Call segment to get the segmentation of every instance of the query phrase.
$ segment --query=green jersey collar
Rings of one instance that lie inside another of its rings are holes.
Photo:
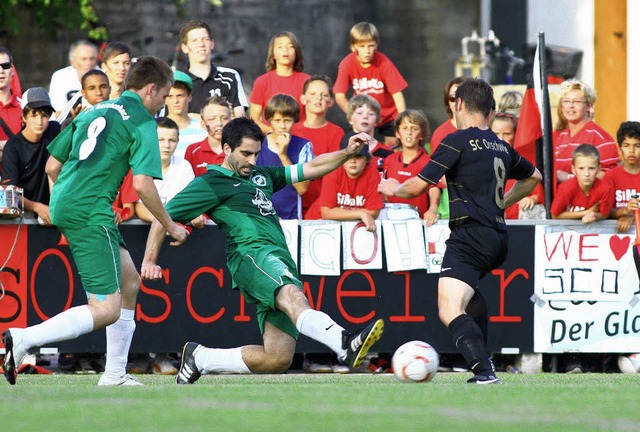
[[[211,164],[207,165],[207,170],[216,171],[229,177],[230,177],[234,176],[235,172],[233,171],[216,164]]]
[[[142,98],[136,93],[130,90],[126,90],[122,93],[121,97],[127,97],[131,98],[136,99],[141,103],[142,103]]]

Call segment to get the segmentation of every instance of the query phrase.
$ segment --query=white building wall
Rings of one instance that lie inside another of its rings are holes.
[[[577,77],[593,85],[594,75],[594,8],[593,1],[583,0],[528,0],[528,18],[527,41],[533,44],[536,40],[538,31],[545,31],[545,41],[547,45],[557,45],[580,49],[583,53],[582,67]],[[627,0],[627,116],[629,120],[640,121],[640,25],[640,0]]]
[[[545,32],[545,45],[555,45],[582,50],[583,52],[582,66],[578,73],[577,78],[593,85],[594,77],[594,7],[592,1],[584,0],[527,0],[528,18],[527,43],[536,43],[538,32]],[[627,0],[631,2],[637,2],[637,0]]]
[[[640,121],[640,25],[640,1],[636,0],[627,0],[627,102],[628,100],[627,114],[628,120]]]

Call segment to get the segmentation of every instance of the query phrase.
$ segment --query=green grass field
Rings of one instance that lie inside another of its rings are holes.
[[[28,431],[341,431],[348,432],[373,431],[640,431],[640,409],[639,405],[640,375],[608,374],[569,375],[565,374],[501,374],[503,385],[480,386],[464,384],[469,374],[438,374],[431,383],[401,384],[390,374],[321,375],[288,373],[280,375],[227,376],[213,375],[203,376],[195,385],[177,386],[173,377],[146,375],[141,377],[145,387],[98,388],[96,376],[58,375],[20,375],[15,387],[4,383],[0,396],[0,428],[1,432]]]

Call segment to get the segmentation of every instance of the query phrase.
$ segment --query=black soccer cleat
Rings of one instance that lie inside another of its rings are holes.
[[[370,348],[381,338],[384,328],[384,320],[378,319],[362,330],[354,333],[343,331],[343,346],[347,351],[346,355],[341,359],[344,364],[353,369],[355,369],[361,366]]]
[[[491,384],[501,384],[501,381],[494,375],[487,375],[489,376],[481,375],[474,375],[473,377],[468,380],[467,379],[467,383],[472,384],[484,385]]]
[[[4,357],[3,364],[4,375],[9,384],[14,385],[16,384],[17,372],[13,350],[13,338],[11,334],[10,330],[6,330],[3,334],[3,343],[4,343],[6,352]]]
[[[180,368],[176,377],[176,384],[193,384],[200,378],[201,374],[196,365],[195,358],[195,354],[198,350],[203,348],[203,346],[194,342],[187,342],[183,348]]]

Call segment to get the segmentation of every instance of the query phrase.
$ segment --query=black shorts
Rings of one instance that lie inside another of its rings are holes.
[[[395,137],[395,131],[394,120],[393,120],[386,123],[380,125],[376,127],[376,132],[381,135],[385,137]]]
[[[475,224],[469,224],[452,228],[450,237],[446,242],[446,248],[441,268],[440,277],[451,277],[463,281],[476,290],[479,280],[492,270],[496,268],[504,262],[508,253],[508,233],[496,231],[495,229]]]

